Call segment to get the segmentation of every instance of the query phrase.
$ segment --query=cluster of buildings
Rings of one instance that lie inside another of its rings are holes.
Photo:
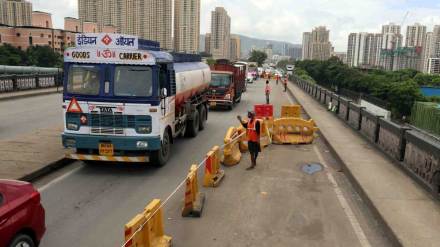
[[[205,53],[210,54],[213,59],[227,59],[235,61],[238,60],[242,57],[241,50],[241,40],[239,36],[231,34],[231,19],[226,10],[222,7],[216,7],[214,11],[211,12],[211,32],[205,35]]]
[[[379,68],[391,71],[395,71],[408,68],[431,74],[440,74],[440,26],[435,26],[432,32],[427,32],[427,27],[418,23],[407,26],[405,39],[401,31],[401,26],[393,23],[382,25],[382,33],[351,33],[348,38],[348,42],[346,63],[351,67],[372,68]]]
[[[26,0],[0,0],[0,45],[7,43],[24,50],[33,45],[48,45],[58,52],[62,53],[66,47],[74,45],[74,37],[76,33],[87,32],[95,33],[96,32],[121,33],[135,35],[143,38],[160,42],[163,49],[192,53],[198,52],[199,46],[200,24],[200,0],[100,0],[78,0],[78,10],[79,18],[65,17],[64,29],[53,29],[51,14],[39,11],[32,11],[32,4]]]

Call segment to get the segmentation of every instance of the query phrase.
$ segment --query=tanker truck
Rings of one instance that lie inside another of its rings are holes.
[[[169,160],[171,153],[170,146],[178,136],[196,137],[199,131],[204,129],[208,116],[208,109],[206,93],[211,79],[210,67],[201,62],[201,56],[190,54],[169,53],[160,50],[159,43],[128,35],[99,33],[88,33],[76,35],[76,47],[67,48],[64,54],[64,90],[63,99],[64,131],[62,135],[62,144],[67,149],[66,158],[93,162],[102,161],[151,163],[157,166],[162,166]]]

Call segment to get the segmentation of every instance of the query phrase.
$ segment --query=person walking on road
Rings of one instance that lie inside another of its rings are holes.
[[[269,84],[269,80],[267,80],[266,83],[265,90],[266,100],[266,104],[270,104],[270,98],[271,88]]]
[[[284,92],[288,91],[287,90],[287,79],[288,81],[287,77],[283,80],[284,88]]]
[[[248,148],[250,153],[251,161],[251,166],[246,169],[247,170],[251,170],[255,168],[256,166],[256,162],[259,152],[261,152],[260,141],[260,121],[255,118],[255,113],[252,111],[248,111],[248,120],[247,122],[243,121],[240,115],[236,117],[240,122],[243,127],[247,129]]]
[[[276,85],[278,85],[280,77],[279,75],[276,75]]]

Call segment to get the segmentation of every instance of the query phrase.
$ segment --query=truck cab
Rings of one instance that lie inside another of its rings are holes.
[[[198,131],[200,118],[197,118],[197,125],[193,123],[194,111],[201,111],[207,116],[204,106],[207,102],[204,95],[209,83],[210,77],[209,67],[193,57],[167,53],[160,50],[159,43],[140,39],[134,36],[118,34],[77,34],[75,47],[68,48],[64,54],[64,87],[63,98],[64,130],[61,141],[67,150],[66,156],[71,159],[90,161],[139,162],[152,162],[157,165],[165,165],[171,154],[170,146],[174,138],[188,131]]]
[[[211,108],[218,107],[225,107],[231,110],[235,104],[240,102],[242,94],[245,90],[245,71],[242,66],[238,65],[231,64],[228,60],[217,60],[217,63],[211,66],[211,81],[208,92],[208,98],[209,104]]]

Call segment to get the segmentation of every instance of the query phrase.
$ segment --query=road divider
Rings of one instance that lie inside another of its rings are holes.
[[[219,185],[225,174],[224,170],[220,169],[220,159],[221,161],[220,153],[220,149],[217,145],[206,155],[205,168],[203,187],[216,187]]]
[[[190,169],[189,173],[186,179],[186,186],[184,198],[184,206],[182,210],[182,217],[188,217],[190,216],[195,217],[199,217],[201,216],[205,200],[205,195],[199,191],[198,187],[197,170],[197,165],[192,165]]]
[[[137,215],[125,225],[125,240],[124,247],[134,247],[138,246],[149,247],[167,247],[171,246],[172,238],[164,234],[163,217],[161,206],[161,203],[159,199],[155,199],[151,202],[150,202],[142,213]]]
[[[273,131],[273,143],[278,144],[308,144],[312,143],[315,137],[315,133],[317,132],[318,128],[313,120],[306,120],[298,118],[282,118],[274,120]]]
[[[227,132],[225,137],[224,140],[225,145],[223,151],[223,159],[222,161],[223,165],[229,166],[233,166],[238,164],[241,160],[242,155],[241,152],[240,145],[239,143],[241,138],[238,137],[246,132],[241,132],[241,135],[238,130],[239,128],[234,127],[230,127]]]

